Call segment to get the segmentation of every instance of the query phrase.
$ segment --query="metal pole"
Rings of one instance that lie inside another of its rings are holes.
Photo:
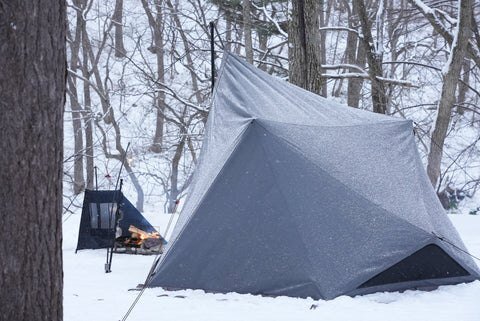
[[[97,166],[95,166],[94,169],[95,175],[95,179],[96,189],[98,192],[98,181],[97,170]]]
[[[109,258],[107,258],[108,270],[106,265],[105,273],[110,273],[111,271],[111,266],[113,258],[113,252],[115,244],[116,236],[116,229],[117,229],[119,213],[120,205],[118,202],[117,205],[115,213],[115,220],[113,230],[114,234],[112,247],[111,248],[109,252],[107,248],[107,256],[109,253]],[[123,184],[123,179],[120,180],[120,184],[119,191],[121,192]]]
[[[120,182],[120,190],[121,190],[123,184],[123,180],[120,180],[121,173],[124,165],[125,159],[127,155],[130,146],[130,142],[129,142],[126,149],[122,160],[115,187],[114,198],[112,203],[117,203],[117,208],[115,213],[110,212],[109,221],[109,228],[111,223],[112,215],[115,215],[114,219],[113,234],[113,238],[111,247],[107,249],[107,256],[105,266],[105,273],[111,273],[111,267],[113,256],[113,251],[115,244],[116,237],[117,215],[120,205],[117,201],[117,196],[120,191],[117,189]]]
[[[211,90],[213,93],[215,82],[215,46],[214,39],[215,25],[213,21],[212,20],[209,24],[210,28],[210,40],[211,60]]]
[[[125,155],[124,153],[121,164],[121,167],[118,174],[116,183],[115,188],[116,191],[119,183],[121,173],[124,166],[126,156],[127,156],[130,145],[130,142],[129,142],[125,151]]]

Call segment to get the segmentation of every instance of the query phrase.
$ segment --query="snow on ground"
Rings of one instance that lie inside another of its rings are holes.
[[[330,301],[315,301],[311,299],[300,299],[284,297],[273,298],[232,293],[226,294],[208,294],[198,290],[191,290],[168,292],[161,289],[147,289],[127,320],[154,320],[207,321],[246,320],[250,321],[261,320],[289,320],[370,321],[437,320],[480,321],[480,280],[472,283],[452,286],[443,286],[432,292],[408,291],[401,293],[379,293],[352,298],[343,296]],[[85,320],[121,320],[139,292],[128,291],[144,281],[155,257],[149,256],[116,254],[113,258],[112,273],[104,274],[106,250],[82,251],[75,253],[80,215],[75,214],[64,223],[64,319],[68,321]],[[468,215],[449,215],[471,253],[480,258],[480,216]],[[153,225],[163,227],[159,230],[163,232],[170,216],[164,214],[148,216]]]

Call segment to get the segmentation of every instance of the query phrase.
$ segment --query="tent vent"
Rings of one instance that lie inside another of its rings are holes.
[[[441,248],[433,244],[429,244],[411,255],[360,285],[359,288],[364,288],[388,284],[429,279],[433,279],[457,277],[470,275],[464,268],[453,259]]]

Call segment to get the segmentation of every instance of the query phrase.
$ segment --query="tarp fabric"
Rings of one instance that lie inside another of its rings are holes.
[[[416,147],[411,122],[345,106],[306,91],[258,70],[232,54],[225,54],[211,105],[201,153],[185,204],[166,251],[158,262],[148,285],[170,288],[193,288],[216,292],[231,292],[308,297],[330,299],[337,296],[413,288],[470,281],[479,278],[479,269],[470,257],[458,249],[466,249],[455,229],[444,212],[429,182]],[[425,265],[447,262],[445,258],[452,259],[450,275]],[[399,269],[409,270],[405,279],[398,278]],[[424,262],[413,268],[407,268],[415,261]],[[437,235],[448,239],[454,246],[440,240]]]

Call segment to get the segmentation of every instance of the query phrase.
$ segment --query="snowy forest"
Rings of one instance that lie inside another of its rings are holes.
[[[157,320],[164,317],[179,320],[391,320],[479,320],[480,270],[480,191],[480,0],[403,0],[0,0],[0,150],[0,217],[0,320]]]
[[[99,187],[113,188],[123,160],[127,159],[122,175],[140,211],[149,200],[162,201],[164,212],[172,212],[186,192],[200,150],[212,87],[210,22],[214,22],[215,69],[220,68],[222,52],[234,52],[265,72],[352,107],[412,120],[419,149],[429,176],[445,208],[455,208],[462,199],[474,197],[479,185],[480,162],[478,146],[480,119],[479,99],[480,63],[479,2],[471,0],[454,1],[422,0],[309,0],[297,3],[281,0],[166,0],[116,1],[74,0],[68,2],[67,54],[68,58],[67,99],[65,110],[64,207],[65,214],[82,205],[77,197],[85,188],[94,189],[96,165]]]

